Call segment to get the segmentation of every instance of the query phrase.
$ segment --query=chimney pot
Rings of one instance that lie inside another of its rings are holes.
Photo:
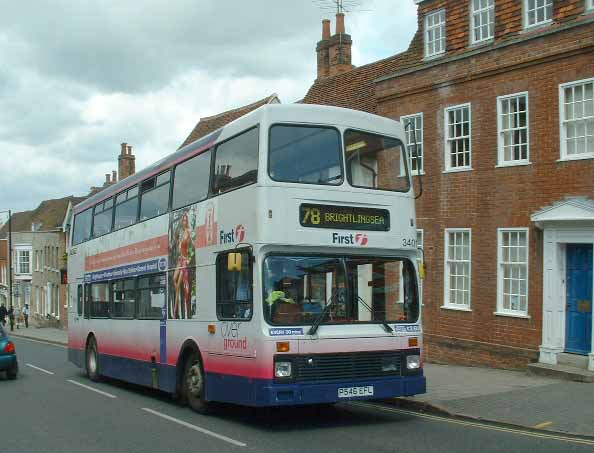
[[[114,169],[112,172],[112,182],[117,182],[117,173]]]
[[[330,39],[331,35],[330,26],[330,20],[328,19],[324,19],[322,22],[323,27],[322,34],[322,40],[325,40]]]
[[[126,154],[127,144],[128,143],[124,142],[122,143],[121,144],[121,155],[125,155]]]
[[[345,17],[344,13],[337,13],[336,16],[336,34],[341,34],[346,33],[345,30],[345,22],[344,17]]]
[[[110,174],[108,173],[106,174],[105,175],[105,183],[110,183]]]
[[[127,147],[128,153],[128,155],[132,155],[132,145],[128,145]]]

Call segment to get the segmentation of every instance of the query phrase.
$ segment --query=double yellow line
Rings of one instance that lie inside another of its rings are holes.
[[[590,445],[594,446],[594,439],[590,439],[553,434],[536,432],[484,423],[463,420],[441,416],[421,413],[408,410],[393,408],[371,403],[359,403],[351,402],[350,405],[366,408],[372,407],[374,409],[386,412],[395,413],[403,415],[407,415],[424,419],[449,423],[459,425],[494,431],[503,432],[524,436],[558,441],[583,445]]]

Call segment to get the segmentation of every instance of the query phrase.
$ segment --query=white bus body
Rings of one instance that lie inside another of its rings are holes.
[[[424,393],[425,384],[420,357],[422,344],[414,198],[404,147],[404,131],[400,123],[370,114],[338,108],[307,105],[270,105],[260,108],[77,205],[68,262],[69,292],[69,358],[93,377],[103,375],[183,395],[200,411],[212,400],[255,406],[327,403],[348,399],[371,399]],[[209,167],[201,177],[193,172],[194,160],[199,158]]]

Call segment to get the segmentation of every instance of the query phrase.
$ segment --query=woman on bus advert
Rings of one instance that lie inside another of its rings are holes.
[[[189,218],[196,218],[190,214],[191,207],[174,213],[170,230],[170,262],[175,263],[175,269],[172,276],[172,281],[170,286],[175,293],[170,294],[169,300],[173,300],[173,309],[170,304],[169,317],[176,319],[191,319],[195,311],[195,307],[192,301],[192,293],[195,293],[195,255],[194,242],[192,236],[192,230]]]

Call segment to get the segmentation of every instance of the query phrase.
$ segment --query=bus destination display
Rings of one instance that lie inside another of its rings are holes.
[[[373,231],[389,231],[390,227],[389,210],[370,208],[340,206],[309,204],[300,204],[300,224],[305,227],[360,230]]]

